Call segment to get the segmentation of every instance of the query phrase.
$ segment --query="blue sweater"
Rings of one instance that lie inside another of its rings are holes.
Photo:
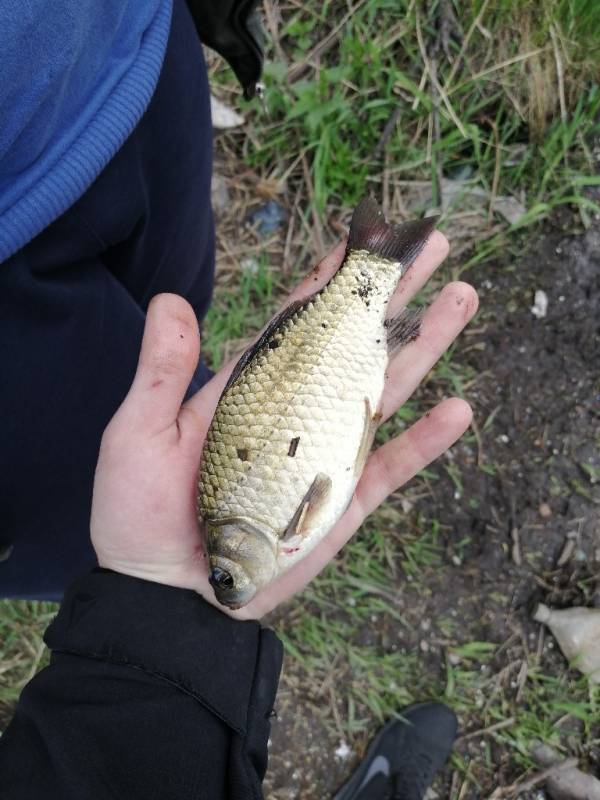
[[[82,195],[132,131],[148,104],[157,82],[167,44],[171,14],[171,0],[0,0],[0,262],[7,259],[71,206]]]

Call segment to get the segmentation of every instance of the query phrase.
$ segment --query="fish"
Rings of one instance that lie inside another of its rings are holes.
[[[344,259],[334,276],[318,292],[288,305],[272,321],[236,364],[219,400],[204,443],[198,479],[197,508],[209,562],[209,581],[219,603],[233,610],[247,605],[255,595],[304,557],[327,535],[348,507],[370,451],[381,416],[381,402],[389,358],[419,335],[422,311],[405,309],[388,319],[388,304],[399,280],[420,253],[434,229],[438,217],[429,217],[396,225],[388,223],[376,202],[367,196],[354,209]]]

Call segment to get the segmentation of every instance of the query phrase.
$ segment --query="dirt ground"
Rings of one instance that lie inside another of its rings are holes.
[[[550,231],[526,247],[521,256],[483,265],[461,276],[479,289],[482,309],[468,336],[463,336],[452,358],[472,369],[476,377],[466,394],[475,411],[475,438],[453,447],[452,456],[462,487],[444,474],[415,505],[414,514],[439,521],[443,549],[442,564],[426,574],[426,590],[401,579],[393,603],[405,622],[394,630],[394,618],[379,617],[366,636],[384,651],[392,641],[419,654],[424,686],[443,682],[449,643],[475,641],[501,644],[488,668],[494,677],[490,691],[501,689],[517,716],[528,708],[524,685],[533,661],[549,674],[564,670],[564,660],[530,617],[532,604],[540,600],[559,607],[575,603],[600,604],[600,438],[600,223],[578,236]],[[319,687],[307,687],[300,664],[287,659],[273,723],[266,795],[271,800],[312,800],[329,797],[351,771],[376,728],[345,738],[332,732],[331,717],[337,713]],[[523,771],[500,740],[468,735],[487,723],[468,709],[458,710],[461,728],[456,750],[464,763],[473,760],[472,778],[461,794],[457,770],[449,765],[436,786],[437,797],[483,798],[517,778]],[[571,720],[566,727],[579,737],[577,748],[591,770],[599,770],[599,752],[582,738],[581,727]],[[531,310],[537,289],[547,292],[547,316],[537,319]],[[444,621],[451,616],[459,628],[449,635]],[[545,797],[539,790],[518,797]]]

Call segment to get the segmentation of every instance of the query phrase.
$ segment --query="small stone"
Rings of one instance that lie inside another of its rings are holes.
[[[217,98],[212,95],[210,97],[211,111],[211,115],[213,127],[219,130],[225,130],[241,126],[245,122],[244,117]]]
[[[540,504],[538,511],[541,517],[545,518],[549,518],[552,514],[552,510],[548,503],[544,502]]]
[[[351,749],[345,741],[341,740],[339,745],[334,752],[336,758],[340,760],[347,760],[351,753],[352,753]]]
[[[535,317],[539,319],[546,317],[548,308],[548,295],[542,290],[536,290],[534,297],[534,303],[530,310]]]
[[[242,271],[248,273],[253,274],[257,274],[259,270],[259,264],[257,259],[253,257],[248,257],[241,259],[240,264]]]

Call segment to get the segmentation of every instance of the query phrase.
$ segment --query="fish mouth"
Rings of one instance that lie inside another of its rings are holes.
[[[245,518],[229,518],[218,520],[207,520],[207,551],[209,558],[209,582],[219,603],[233,610],[238,609],[250,602],[259,590],[263,586],[276,574],[277,568],[274,546],[267,534],[251,521]]]
[[[232,610],[238,610],[244,607],[252,600],[256,593],[255,591],[241,593],[237,592],[235,596],[225,594],[213,585],[213,590],[217,600],[220,604]]]

